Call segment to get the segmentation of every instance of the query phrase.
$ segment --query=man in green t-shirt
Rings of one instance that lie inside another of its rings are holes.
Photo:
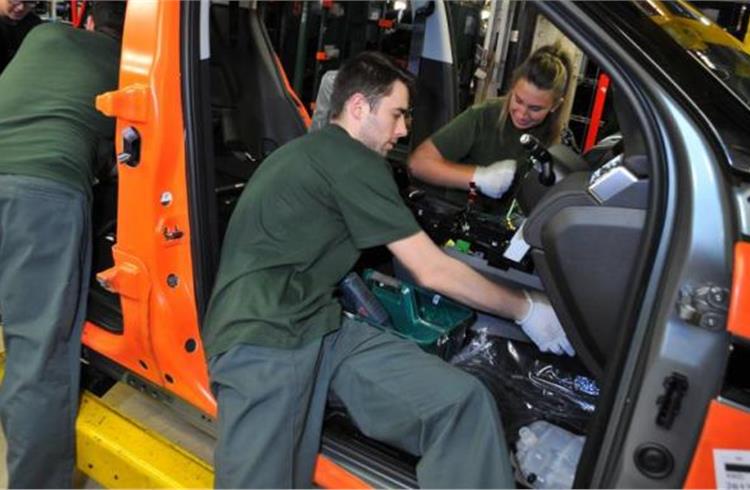
[[[94,103],[96,95],[117,88],[120,47],[119,41],[124,15],[124,2],[101,2],[93,4],[93,19],[84,30],[57,23],[44,24],[32,30],[0,78],[0,300],[6,360],[5,373],[0,390],[0,418],[7,442],[8,487],[13,488],[71,488],[75,463],[75,422],[79,401],[80,337],[86,310],[90,268],[90,207],[94,165],[101,140],[113,138],[114,121],[97,112]]]
[[[257,171],[243,193],[228,225],[217,279],[202,330],[213,390],[218,402],[219,435],[215,456],[215,486],[234,488],[274,488],[311,487],[315,459],[319,449],[323,414],[329,391],[342,401],[355,424],[364,434],[421,457],[416,474],[421,487],[512,487],[513,479],[495,400],[478,380],[391,333],[343,317],[333,291],[364,249],[385,244],[421,284],[483,311],[515,319],[535,331],[553,330],[565,337],[548,302],[530,299],[527,293],[500,287],[441,251],[419,227],[401,198],[384,156],[406,132],[405,117],[409,108],[411,76],[379,53],[362,53],[345,64],[337,75],[331,100],[331,125],[289,143],[272,154]]]

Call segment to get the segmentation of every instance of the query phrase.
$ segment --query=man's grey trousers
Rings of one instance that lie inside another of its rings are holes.
[[[87,197],[81,192],[47,179],[0,174],[0,312],[2,316],[6,360],[4,377],[0,390],[0,418],[7,442],[7,459],[10,488],[71,488],[75,463],[75,421],[79,402],[80,344],[81,330],[85,316],[90,266],[90,211]]]
[[[417,475],[420,486],[427,488],[491,488],[514,487],[509,458],[495,401],[479,380],[422,351],[412,343],[363,323],[345,319],[341,328],[299,349],[289,350],[240,345],[210,360],[209,367],[213,389],[219,404],[219,440],[215,455],[215,484],[217,488],[311,488],[315,460],[319,450],[324,409],[330,390],[343,402],[354,422],[364,434],[418,456]]]

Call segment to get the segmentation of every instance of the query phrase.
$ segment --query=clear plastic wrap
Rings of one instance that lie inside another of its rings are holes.
[[[497,401],[508,442],[515,443],[520,428],[538,420],[545,420],[578,434],[585,434],[588,421],[595,409],[599,388],[596,382],[577,359],[542,353],[532,344],[489,335],[486,329],[479,329],[469,344],[449,361],[459,368],[476,376],[483,381]]]
[[[542,420],[523,427],[519,431],[519,439],[516,445],[515,457],[517,472],[517,479],[533,488],[542,489],[567,489],[572,488],[577,467],[585,440],[584,436],[577,436],[566,430]]]

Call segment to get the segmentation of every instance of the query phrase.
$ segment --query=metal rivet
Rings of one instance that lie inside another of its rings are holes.
[[[173,274],[169,274],[167,278],[167,285],[172,288],[176,287],[179,283],[179,279],[177,275]]]
[[[162,206],[167,206],[171,204],[173,198],[171,193],[167,191],[163,192],[160,198],[160,202]]]

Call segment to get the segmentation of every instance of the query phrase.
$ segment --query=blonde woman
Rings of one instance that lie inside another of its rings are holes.
[[[532,133],[546,146],[559,140],[563,122],[559,111],[570,80],[570,60],[558,45],[547,45],[538,49],[515,71],[510,91],[506,96],[488,100],[465,111],[422,143],[409,158],[409,170],[413,176],[427,183],[448,188],[448,197],[465,199],[465,192],[473,181],[481,193],[491,198],[500,198],[509,188],[518,169],[518,163],[525,155],[518,138],[525,133]]]

